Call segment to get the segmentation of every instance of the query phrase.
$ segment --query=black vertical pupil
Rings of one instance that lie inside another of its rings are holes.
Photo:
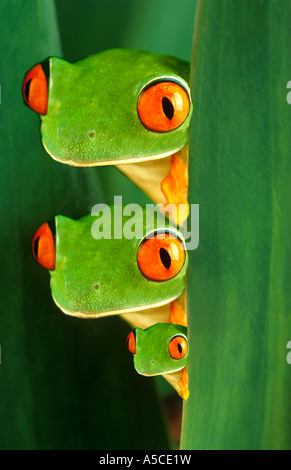
[[[162,99],[162,103],[163,111],[166,116],[169,120],[173,120],[172,119],[174,115],[174,107],[170,99],[166,97],[163,97]]]
[[[25,89],[24,90],[25,96],[28,102],[29,100],[29,94],[30,86],[32,79],[29,79],[25,85]]]
[[[177,347],[180,354],[182,353],[182,347],[180,343],[178,343]]]
[[[171,265],[171,258],[168,252],[165,248],[160,248],[160,257],[161,261],[165,268],[169,270]]]
[[[34,252],[36,257],[38,258],[38,249],[39,241],[40,237],[37,237],[34,243]]]

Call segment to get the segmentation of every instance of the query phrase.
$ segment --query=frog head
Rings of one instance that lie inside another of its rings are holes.
[[[170,56],[135,50],[111,49],[72,63],[56,57],[52,57],[35,66],[26,74],[23,84],[23,96],[26,104],[41,116],[41,134],[44,147],[51,157],[60,162],[74,166],[114,165],[150,196],[157,203],[171,202],[170,192],[174,198],[177,194],[176,189],[171,189],[168,180],[162,185],[163,180],[171,173],[171,157],[180,153],[185,161],[185,150],[188,140],[188,131],[192,108],[190,91],[188,86],[190,70],[188,62]]]
[[[60,215],[42,225],[35,233],[32,244],[33,252],[37,261],[49,270],[52,297],[60,309],[66,314],[84,318],[95,318],[110,315],[119,314],[136,326],[140,324],[135,318],[140,314],[149,319],[145,324],[154,324],[157,318],[147,314],[155,310],[158,312],[182,294],[185,288],[185,276],[187,265],[187,253],[182,235],[166,221],[162,226],[157,219],[150,225],[144,219],[145,209],[135,218],[135,226],[141,227],[139,234],[132,235],[131,231],[126,232],[126,226],[130,221],[124,214],[122,220],[122,231],[116,239],[113,235],[116,228],[114,213],[116,206],[112,206],[110,216],[109,225],[113,237],[98,238],[94,230],[94,223],[98,223],[99,219],[89,214],[77,220]],[[170,315],[168,310],[163,317]]]
[[[187,328],[181,325],[170,323],[157,323],[145,329],[136,328],[128,335],[126,344],[128,349],[133,355],[134,367],[139,374],[147,376],[163,375],[178,392],[183,399],[187,400],[189,395],[188,384],[187,364],[188,360],[188,351]]]
[[[165,374],[175,372],[184,368],[187,364],[188,352],[187,331],[187,327],[171,323],[158,323],[145,329],[136,328],[127,336],[127,347],[133,355],[134,366],[139,374],[147,376],[152,376]]]

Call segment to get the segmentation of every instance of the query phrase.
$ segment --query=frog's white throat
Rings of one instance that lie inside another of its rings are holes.
[[[173,155],[179,153],[183,159],[187,161],[188,155],[188,146],[186,146],[169,154],[164,154],[157,156],[130,160],[114,165],[121,172],[142,191],[156,204],[167,204],[168,202],[163,192],[162,193],[161,183],[170,172],[171,159]]]
[[[172,154],[158,159],[150,160],[145,160],[115,165],[117,169],[121,172],[152,200],[156,204],[166,204],[167,202],[165,197],[161,190],[161,181],[166,177],[170,170],[170,165]]]
[[[76,167],[87,167],[110,166],[114,166],[151,199],[156,204],[167,204],[168,202],[161,188],[161,182],[170,174],[171,159],[175,154],[180,156],[186,164],[188,161],[188,145],[165,153],[151,156],[138,156],[123,160],[115,160],[113,159],[105,162],[101,160],[95,161],[83,162],[77,161],[73,158],[61,159],[52,153],[43,141],[43,145],[47,153],[55,160],[64,164]]]

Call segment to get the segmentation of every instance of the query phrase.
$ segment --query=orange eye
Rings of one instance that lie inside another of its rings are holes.
[[[131,332],[128,336],[127,338],[126,345],[129,351],[133,354],[137,353],[136,352],[136,345],[135,336],[133,332]]]
[[[51,229],[48,223],[44,223],[36,232],[33,237],[32,244],[32,248],[33,254],[35,258],[41,265],[50,270],[55,270],[55,246],[54,237]]]
[[[43,64],[39,64],[33,67],[26,75],[23,82],[22,91],[23,96],[26,103],[31,109],[42,115],[46,115],[47,111],[48,101],[48,85],[45,70],[47,68],[47,64],[45,61]]]
[[[186,354],[188,349],[188,345],[187,340],[184,336],[175,336],[175,337],[171,339],[168,349],[169,349],[170,356],[174,359],[179,359],[183,358]]]
[[[182,86],[174,82],[168,81],[155,83],[144,90],[140,98],[138,104],[138,111],[139,117],[144,126],[150,130],[158,132],[165,132],[176,129],[178,127],[184,122],[188,115],[190,107],[190,100],[188,94]]]
[[[144,241],[139,250],[138,255],[138,264],[141,271],[148,279],[156,281],[162,281],[170,279],[180,272],[183,266],[185,259],[185,251],[182,242],[172,234],[158,234]]]

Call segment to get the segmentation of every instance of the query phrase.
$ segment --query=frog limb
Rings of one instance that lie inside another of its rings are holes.
[[[187,326],[187,321],[186,300],[186,294],[184,291],[184,293],[180,295],[177,299],[173,300],[170,305],[170,313],[169,317],[168,322],[185,326]]]
[[[184,367],[186,368],[183,368],[181,376],[179,381],[178,382],[179,391],[178,389],[179,396],[180,395],[186,402],[189,396],[188,379],[188,366]]]

